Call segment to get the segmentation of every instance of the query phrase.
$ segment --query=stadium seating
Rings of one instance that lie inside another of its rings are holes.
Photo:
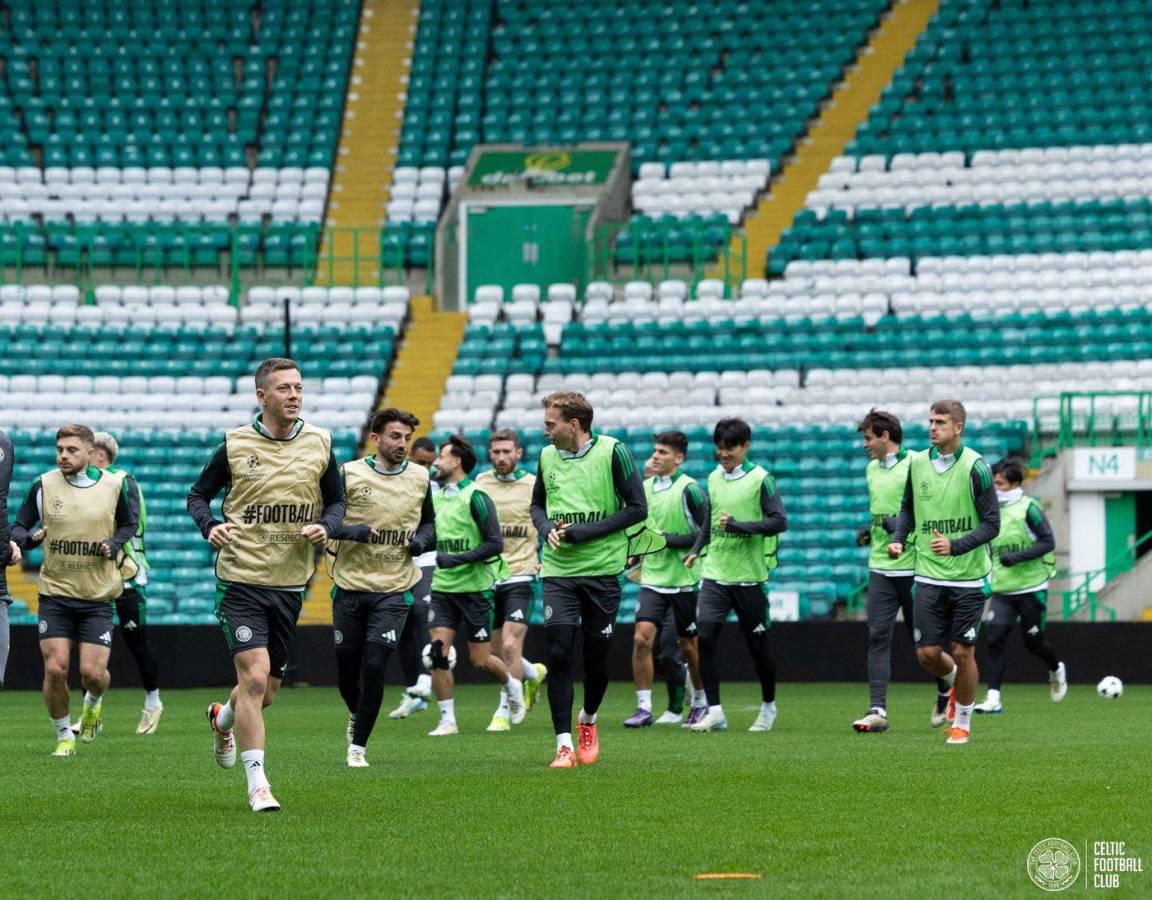
[[[230,246],[229,222],[247,226],[240,240],[240,264],[255,264],[257,250],[266,265],[303,265],[315,254],[340,128],[360,5],[346,0],[278,0],[181,3],[173,6],[142,0],[126,4],[80,6],[13,0],[0,27],[0,54],[6,61],[0,81],[0,217],[0,261],[4,265],[42,265],[49,250],[65,265],[214,264]]]
[[[414,49],[399,159],[388,216],[391,252],[425,260],[428,236],[439,207],[438,187],[455,183],[474,143],[559,144],[601,140],[630,142],[636,182],[632,203],[646,217],[633,220],[617,256],[624,263],[638,253],[660,259],[669,245],[672,262],[688,261],[694,245],[701,260],[727,238],[726,225],[736,224],[813,117],[887,5],[879,0],[759,0],[659,3],[637,0],[574,5],[558,0],[449,3],[424,0]],[[425,187],[412,176],[430,165],[447,175]]]
[[[1147,106],[1147,20],[1152,13],[1146,4],[1124,0],[1087,5],[1069,0],[1037,3],[946,1],[841,158],[836,159],[781,242],[769,255],[768,272],[779,275],[792,260],[910,258],[915,267],[923,257],[1069,255],[1152,249],[1152,127],[1141,113]]]
[[[1147,143],[1152,139],[1148,111],[1146,55],[1151,45],[1152,8],[1140,0],[1101,0],[1090,5],[1071,0],[986,2],[982,0],[952,0],[944,3],[850,147],[854,155],[963,151],[968,155],[1011,148],[1068,148]]]

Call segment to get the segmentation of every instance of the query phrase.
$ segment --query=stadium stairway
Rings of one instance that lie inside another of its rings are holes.
[[[17,601],[21,601],[27,605],[29,613],[36,614],[38,606],[37,580],[31,572],[27,571],[20,564],[7,569],[7,583],[10,596]]]
[[[431,296],[413,297],[410,308],[411,316],[386,389],[382,407],[393,406],[412,412],[422,422],[417,434],[426,434],[431,430],[433,418],[452,370],[467,323],[467,313],[438,311]]]
[[[835,157],[841,154],[884,91],[938,8],[940,0],[902,0],[897,2],[861,51],[854,66],[835,89],[832,98],[800,144],[794,157],[785,166],[779,178],[746,221],[747,259],[763,259],[785,231]],[[732,250],[738,253],[737,238],[733,238]]]
[[[339,150],[321,255],[320,283],[350,284],[363,273],[354,270],[353,258],[358,250],[363,257],[365,248],[354,246],[359,236],[349,228],[377,229],[383,222],[390,195],[391,173],[395,165],[402,121],[405,85],[411,60],[413,37],[420,4],[415,0],[366,0],[362,10],[350,88],[347,97]],[[329,273],[327,261],[330,243],[334,260]]]
[[[314,576],[308,585],[299,623],[306,625],[332,625],[332,597],[333,583],[328,571],[325,558],[318,561]]]

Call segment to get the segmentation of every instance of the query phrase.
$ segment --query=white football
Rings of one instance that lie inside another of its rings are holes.
[[[424,646],[422,653],[422,660],[424,668],[428,671],[432,671],[432,646],[430,642]],[[454,646],[450,646],[448,652],[449,670],[454,669],[457,661],[457,654]]]
[[[1096,689],[1099,696],[1105,699],[1116,699],[1122,696],[1123,692],[1123,683],[1118,677],[1110,675],[1103,678],[1098,684]]]

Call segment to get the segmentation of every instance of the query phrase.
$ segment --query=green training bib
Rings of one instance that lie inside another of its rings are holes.
[[[881,571],[913,571],[916,555],[914,537],[910,536],[906,544],[904,553],[897,559],[892,559],[888,556],[887,547],[893,536],[883,528],[883,518],[899,516],[910,467],[912,453],[901,451],[896,465],[886,469],[879,460],[872,460],[865,469],[869,495],[871,522],[870,528],[871,540],[868,564],[870,569]]]
[[[1027,514],[1036,500],[1024,495],[1020,500],[1000,507],[1001,525],[999,533],[992,543],[993,552],[992,585],[993,591],[1000,593],[1016,593],[1042,589],[1055,571],[1055,557],[1052,553],[1008,567],[1000,563],[1000,554],[1020,552],[1034,546],[1035,540],[1027,525]]]
[[[571,525],[598,522],[619,511],[623,506],[616,492],[612,472],[612,460],[616,439],[598,434],[586,454],[579,457],[563,458],[554,446],[548,446],[542,451],[540,462],[540,477],[544,480],[547,515],[552,522],[565,522]],[[542,553],[542,577],[590,577],[620,574],[626,566],[629,540],[627,534],[622,530],[582,544],[563,544],[554,549],[545,542]]]
[[[936,531],[953,540],[966,535],[977,527],[979,519],[971,487],[971,471],[983,457],[969,448],[961,447],[957,452],[955,463],[944,473],[937,472],[932,463],[935,449],[912,454],[910,467],[919,552],[915,561],[915,575],[934,580],[946,582],[978,581],[987,579],[991,570],[991,555],[986,544],[960,556],[938,556],[931,551],[930,544]]]
[[[775,535],[769,537],[728,532],[720,528],[720,514],[726,512],[737,521],[756,521],[763,517],[760,498],[762,484],[772,476],[760,466],[745,462],[743,476],[735,480],[726,479],[722,467],[718,466],[709,475],[707,484],[711,510],[711,532],[702,574],[703,578],[726,583],[762,583],[768,580],[770,570],[776,568],[776,554],[779,538]]]

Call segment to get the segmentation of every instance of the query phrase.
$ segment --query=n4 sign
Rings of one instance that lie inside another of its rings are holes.
[[[1122,447],[1120,448],[1076,448],[1074,462],[1074,480],[1079,481],[1130,481],[1136,479],[1136,447]]]

